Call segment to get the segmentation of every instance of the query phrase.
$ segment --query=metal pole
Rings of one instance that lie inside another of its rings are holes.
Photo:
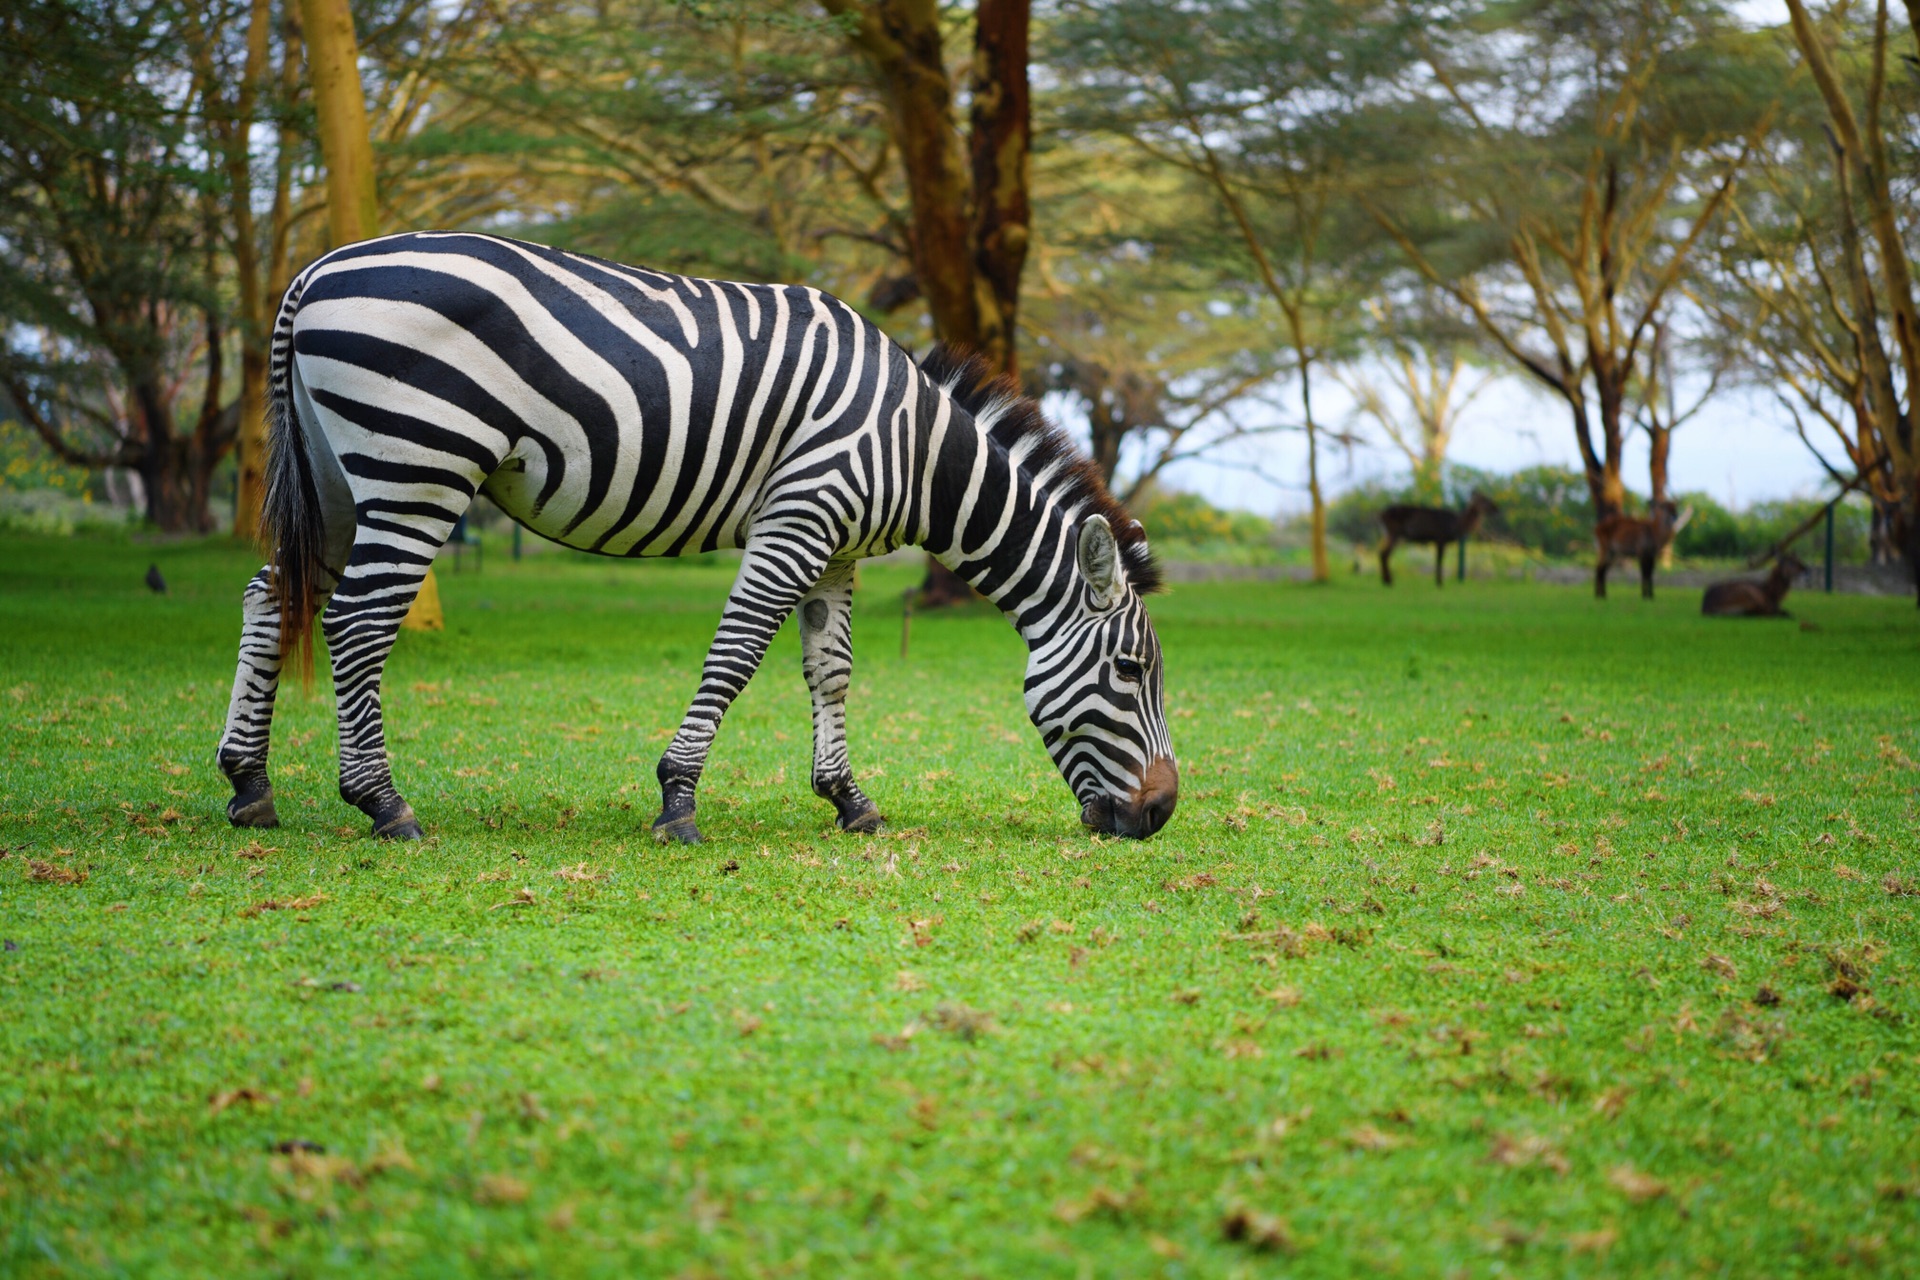
[[[1835,521],[1834,510],[1837,501],[1828,505],[1826,514],[1824,588],[1830,595],[1833,591],[1835,531]]]

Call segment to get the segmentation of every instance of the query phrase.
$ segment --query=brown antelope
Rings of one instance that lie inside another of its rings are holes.
[[[1637,559],[1641,573],[1641,595],[1648,600],[1653,598],[1653,574],[1657,559],[1677,530],[1678,506],[1669,500],[1653,503],[1650,517],[1643,518],[1614,515],[1601,520],[1594,529],[1599,555],[1595,578],[1595,598],[1606,598],[1606,578],[1612,566],[1624,560]]]
[[[1436,547],[1435,578],[1437,586],[1443,584],[1445,551],[1449,544],[1463,541],[1477,529],[1486,515],[1499,513],[1497,504],[1476,489],[1464,511],[1395,504],[1384,509],[1379,518],[1385,530],[1385,538],[1378,552],[1383,585],[1393,585],[1389,558],[1399,542],[1430,543]]]
[[[1776,561],[1768,578],[1760,582],[1740,580],[1716,583],[1706,589],[1702,602],[1702,615],[1725,617],[1791,617],[1780,607],[1793,582],[1806,572],[1806,566],[1790,552],[1785,552]]]

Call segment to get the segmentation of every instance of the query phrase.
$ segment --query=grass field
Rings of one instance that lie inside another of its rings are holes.
[[[702,847],[655,847],[653,763],[682,711],[731,574],[728,565],[626,565],[557,556],[442,578],[450,630],[402,638],[386,683],[395,776],[431,834],[418,846],[378,845],[336,793],[327,687],[283,692],[273,763],[283,827],[260,840],[228,829],[212,754],[232,674],[240,590],[257,560],[232,546],[9,538],[0,553],[0,1271],[26,1275],[969,1275],[1908,1274],[1920,1245],[1920,732],[1920,624],[1909,601],[1803,595],[1790,602],[1818,627],[1700,620],[1695,592],[1596,603],[1583,590],[1512,584],[1189,585],[1156,602],[1184,792],[1169,829],[1146,844],[1091,838],[1022,713],[1018,638],[990,612],[916,617],[910,657],[899,657],[900,569],[868,567],[856,609],[855,768],[893,825],[884,839],[841,836],[809,789],[806,698],[791,628],[722,730],[702,791]],[[173,586],[155,598],[140,583],[153,559]]]

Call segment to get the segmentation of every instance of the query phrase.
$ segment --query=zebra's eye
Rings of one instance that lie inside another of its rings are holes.
[[[1115,659],[1115,671],[1123,679],[1130,681],[1137,681],[1141,678],[1143,671],[1141,664],[1135,659],[1128,657],[1120,657]]]

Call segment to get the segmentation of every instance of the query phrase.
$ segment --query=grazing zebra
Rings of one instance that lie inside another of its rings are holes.
[[[227,813],[236,827],[278,824],[266,764],[273,700],[284,663],[311,664],[310,626],[317,612],[335,671],[342,797],[370,816],[377,837],[418,838],[422,827],[392,781],[384,745],[379,682],[401,620],[453,525],[480,490],[527,528],[570,547],[616,556],[662,556],[738,547],[744,554],[692,703],[656,770],[664,805],[652,829],[661,840],[698,841],[694,792],[723,713],[751,678],[783,620],[797,608],[814,725],[813,787],[848,831],[879,831],[883,818],[854,781],[844,740],[854,562],[908,544],[921,545],[1005,611],[1030,648],[1024,701],[1090,828],[1145,838],[1165,824],[1177,800],[1177,772],[1162,709],[1161,650],[1140,597],[1158,586],[1143,530],[1110,497],[1096,473],[1009,382],[938,349],[920,364],[845,304],[814,289],[715,282],[638,269],[486,235],[417,232],[346,246],[312,263],[289,287],[272,333],[270,457],[265,517],[274,557],[246,586],[238,671],[217,761],[235,788]]]

